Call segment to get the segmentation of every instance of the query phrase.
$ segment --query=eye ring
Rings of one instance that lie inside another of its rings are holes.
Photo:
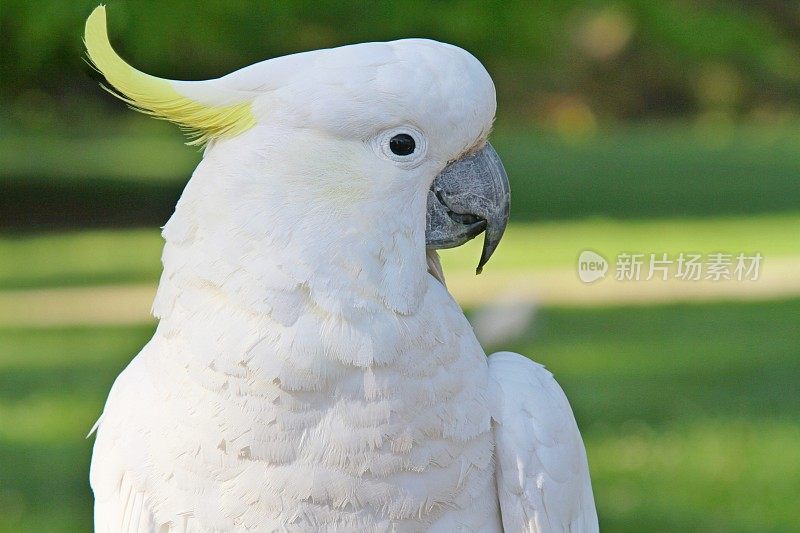
[[[397,163],[404,168],[414,168],[423,162],[427,149],[427,142],[425,136],[416,127],[405,125],[382,131],[373,138],[373,146],[377,153],[383,157]]]

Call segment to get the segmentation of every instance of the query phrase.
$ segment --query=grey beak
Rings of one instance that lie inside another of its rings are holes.
[[[510,189],[506,173],[498,154],[488,142],[484,147],[472,154],[451,163],[435,178],[428,194],[427,209],[426,244],[429,249],[440,249],[457,247],[485,231],[484,245],[476,273],[480,273],[499,244],[508,222],[510,207]]]

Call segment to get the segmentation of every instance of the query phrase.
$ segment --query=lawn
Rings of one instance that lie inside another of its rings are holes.
[[[541,310],[528,333],[509,347],[531,356],[550,367],[568,393],[586,440],[601,521],[606,531],[792,531],[800,520],[800,508],[791,503],[800,490],[800,334],[796,322],[800,312],[800,299],[776,302],[584,309],[548,308]],[[108,328],[42,329],[0,329],[0,508],[0,531],[84,531],[90,529],[91,497],[86,481],[92,441],[84,438],[95,419],[114,377],[152,333],[150,325]]]
[[[800,173],[800,127],[736,126],[722,134],[680,124],[658,123],[614,129],[572,143],[534,130],[522,132],[500,127],[491,138],[506,166],[512,187],[512,219],[516,221],[559,220],[592,217],[610,217],[621,219],[734,216],[797,211],[800,201],[797,177]],[[196,148],[182,146],[183,139],[173,126],[130,114],[128,122],[117,120],[111,125],[100,119],[90,134],[78,132],[39,134],[25,134],[11,131],[0,134],[0,227],[29,230],[33,227],[159,226],[164,223],[200,155]]]
[[[499,131],[493,139],[508,171],[512,188],[513,216],[518,220],[572,219],[576,217],[607,216],[621,219],[688,216],[736,215],[797,210],[800,205],[800,189],[797,185],[797,177],[800,173],[800,130],[788,128],[741,126],[722,133],[672,124],[656,123],[603,132],[582,142],[566,143],[555,138],[529,133]]]
[[[591,249],[604,254],[609,258],[622,251],[677,253],[682,252],[714,253],[761,252],[766,261],[777,258],[800,258],[800,213],[788,213],[776,215],[755,215],[747,217],[722,217],[625,221],[598,219],[554,222],[514,223],[510,225],[499,249],[486,268],[486,276],[501,275],[510,271],[532,271],[548,268],[573,268],[581,250]],[[102,230],[0,237],[0,289],[67,286],[157,281],[161,269],[160,256],[163,243],[157,229],[120,231]],[[480,254],[481,237],[460,248],[444,251],[442,256],[447,275],[472,272]]]

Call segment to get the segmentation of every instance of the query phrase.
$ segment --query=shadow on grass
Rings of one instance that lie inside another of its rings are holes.
[[[141,181],[117,179],[33,179],[1,177],[0,184],[4,192],[0,201],[0,229],[16,235],[21,231],[27,232],[68,228],[162,226],[171,215],[185,184],[185,180]]]

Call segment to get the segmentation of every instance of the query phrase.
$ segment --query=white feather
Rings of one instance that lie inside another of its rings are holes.
[[[585,449],[571,409],[563,391],[545,368],[520,355],[502,351],[489,357],[489,368],[496,405],[494,434],[496,441],[495,451],[498,492],[504,530],[534,533],[589,533],[598,531],[598,523],[591,486]]]

